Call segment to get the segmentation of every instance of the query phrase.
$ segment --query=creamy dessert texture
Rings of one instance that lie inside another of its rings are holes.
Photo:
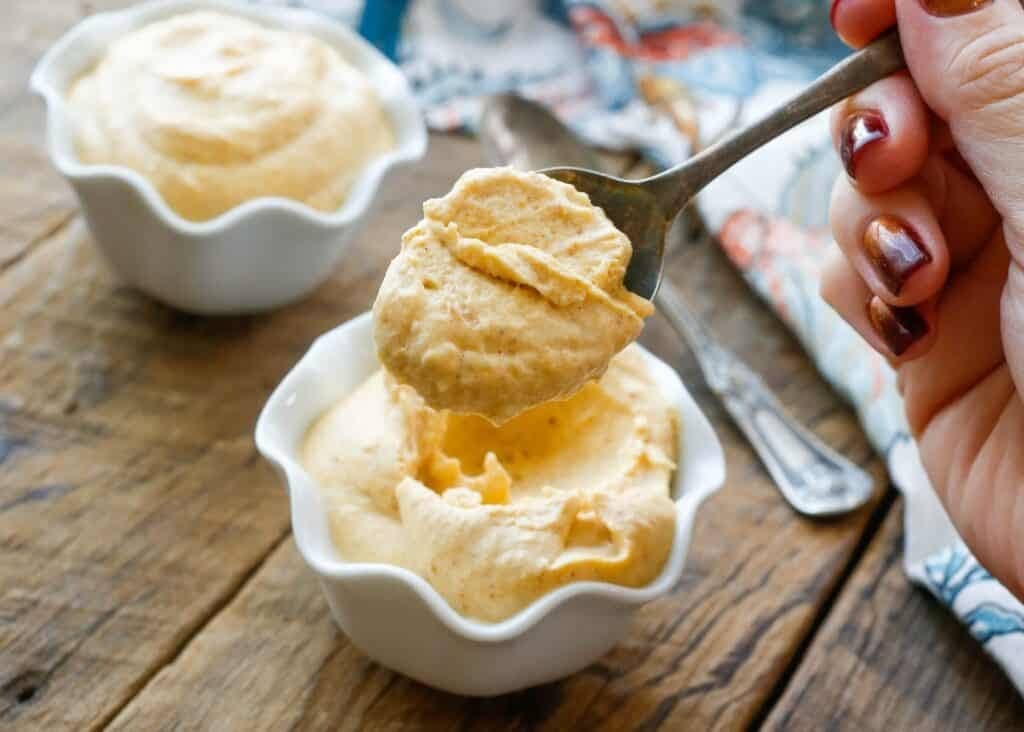
[[[303,444],[303,463],[327,499],[332,539],[345,560],[400,565],[424,577],[460,614],[486,621],[502,621],[552,589],[573,581],[594,580],[642,587],[659,575],[673,542],[676,509],[668,491],[677,447],[675,415],[654,381],[638,348],[631,346],[614,358],[601,380],[588,383],[569,400],[541,405],[499,426],[479,417],[432,410],[411,388],[399,384],[382,370],[316,422]]]
[[[497,424],[548,400],[565,399],[603,373],[611,358],[636,338],[653,306],[625,289],[622,281],[633,250],[629,241],[586,196],[570,186],[540,174],[495,168],[472,170],[462,176],[447,196],[425,202],[423,220],[404,235],[401,250],[388,269],[374,305],[375,339],[381,363],[400,381],[413,387],[432,408],[483,415]]]
[[[113,42],[97,64],[72,85],[67,99],[76,120],[76,152],[85,163],[118,165],[133,169],[149,180],[173,210],[190,221],[210,219],[248,200],[266,196],[288,197],[325,212],[340,207],[356,177],[370,160],[395,146],[391,124],[368,79],[328,44],[308,34],[271,29],[240,17],[212,11],[195,11],[154,22]]]

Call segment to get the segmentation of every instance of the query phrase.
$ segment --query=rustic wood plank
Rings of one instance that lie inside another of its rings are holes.
[[[0,279],[0,442],[0,722],[5,729],[88,729],[108,719],[236,589],[287,531],[287,512],[280,491],[235,414],[195,408],[205,398],[197,380],[191,390],[172,389],[152,376],[176,365],[154,345],[160,334],[156,326],[148,350],[138,354],[137,321],[123,328],[107,307],[114,301],[151,310],[133,295],[117,295],[109,276],[89,269],[95,255],[84,243],[80,226],[71,231],[41,246]],[[137,394],[148,394],[151,404],[168,405],[166,436],[145,435],[145,405],[133,410]],[[186,331],[169,345],[214,350],[216,336],[190,336]],[[211,439],[174,439],[174,432],[199,435],[204,428]],[[104,405],[122,405],[117,419],[103,416]]]
[[[484,729],[532,726],[558,730],[570,725],[632,728],[642,723],[669,728],[684,723],[700,728],[739,728],[754,719],[809,629],[854,552],[868,522],[871,509],[833,524],[800,520],[783,503],[752,452],[703,386],[694,361],[665,323],[655,317],[642,338],[648,346],[678,366],[718,428],[726,446],[730,469],[729,484],[700,514],[689,568],[673,594],[644,608],[630,638],[595,666],[564,682],[493,700],[471,701],[435,692],[372,665],[333,631],[327,609],[290,543],[283,546],[234,601],[191,641],[174,663],[161,671],[115,720],[114,728],[132,729],[145,720],[164,720],[168,726],[252,729],[349,727],[354,729],[415,728],[422,723]],[[765,375],[801,418],[870,469],[882,485],[882,472],[854,421],[819,380],[798,347],[773,316],[756,303],[720,251],[706,244],[678,246],[669,273],[727,342],[764,367]],[[476,153],[473,141],[435,137],[425,168],[435,176],[454,178]],[[411,203],[436,193],[428,176],[403,188]],[[362,246],[384,241],[376,233],[386,214],[379,211]],[[401,226],[389,219],[396,239]]]
[[[956,730],[1012,730],[1024,727],[1024,702],[1003,674],[965,629],[926,592],[909,584],[902,569],[902,502],[891,513],[841,594],[836,605],[813,642],[766,724],[768,729],[881,731],[899,729]]]
[[[28,78],[37,60],[60,34],[91,11],[126,5],[126,0],[101,0],[87,4],[74,2],[40,3],[33,0],[10,0],[3,4],[3,21],[0,25],[0,160],[4,161],[0,175],[0,272],[69,221],[76,209],[73,194],[49,164],[43,143],[45,127],[42,123],[42,102],[33,96],[28,87]]]

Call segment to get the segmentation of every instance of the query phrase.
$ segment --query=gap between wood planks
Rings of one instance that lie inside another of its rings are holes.
[[[76,207],[68,211],[49,227],[30,240],[22,249],[8,259],[0,261],[0,277],[19,263],[41,248],[46,242],[56,238],[69,229],[73,222],[77,219],[80,212]]]
[[[787,689],[832,610],[840,595],[867,552],[871,544],[878,535],[897,498],[897,492],[890,482],[884,495],[874,510],[846,564],[837,578],[832,588],[816,612],[807,633],[803,637],[769,695],[752,719],[748,727],[751,730],[760,730],[770,714]]]
[[[136,680],[134,691],[126,696],[122,703],[113,708],[106,716],[98,721],[95,729],[107,729],[124,709],[149,686],[152,681],[163,669],[173,665],[188,648],[196,637],[200,635],[231,603],[253,578],[266,564],[272,555],[291,537],[292,533],[289,528],[271,544],[267,550],[223,595],[198,622],[192,631],[185,636],[176,647],[170,650],[163,658],[156,661],[146,673],[141,674]]]

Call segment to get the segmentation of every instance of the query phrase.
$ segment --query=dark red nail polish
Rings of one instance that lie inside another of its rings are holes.
[[[830,15],[830,22],[834,29],[835,27],[835,22],[836,12],[841,0],[831,0]]]
[[[991,4],[992,0],[920,0],[923,7],[928,13],[935,16],[943,17],[956,16],[972,12]]]
[[[919,269],[932,261],[932,257],[926,249],[916,231],[900,220],[891,216],[880,216],[869,223],[863,237],[863,245],[867,259],[877,273],[880,279],[893,295],[898,295],[911,275]]]
[[[916,308],[890,306],[877,297],[873,297],[868,305],[868,316],[873,328],[882,338],[891,352],[896,356],[902,355],[915,343],[928,333],[929,327],[927,322]]]
[[[856,177],[855,173],[859,156],[868,145],[888,137],[889,130],[885,121],[881,115],[872,111],[860,111],[852,114],[845,120],[841,134],[840,147],[840,154],[847,173],[852,178]]]

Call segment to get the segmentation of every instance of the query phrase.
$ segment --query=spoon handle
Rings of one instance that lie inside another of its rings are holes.
[[[873,493],[873,481],[866,472],[827,446],[799,424],[783,408],[759,376],[729,351],[717,344],[689,309],[670,281],[663,281],[656,296],[658,308],[691,347],[712,391],[720,397],[723,405],[754,448],[788,502],[798,511],[806,515],[823,517],[843,514],[864,505]]]
[[[644,184],[651,187],[662,202],[665,211],[674,216],[701,189],[737,162],[798,124],[827,109],[845,98],[906,67],[898,31],[892,30],[864,48],[850,55],[812,83],[798,95],[759,121],[710,146],[684,163],[647,180]]]

